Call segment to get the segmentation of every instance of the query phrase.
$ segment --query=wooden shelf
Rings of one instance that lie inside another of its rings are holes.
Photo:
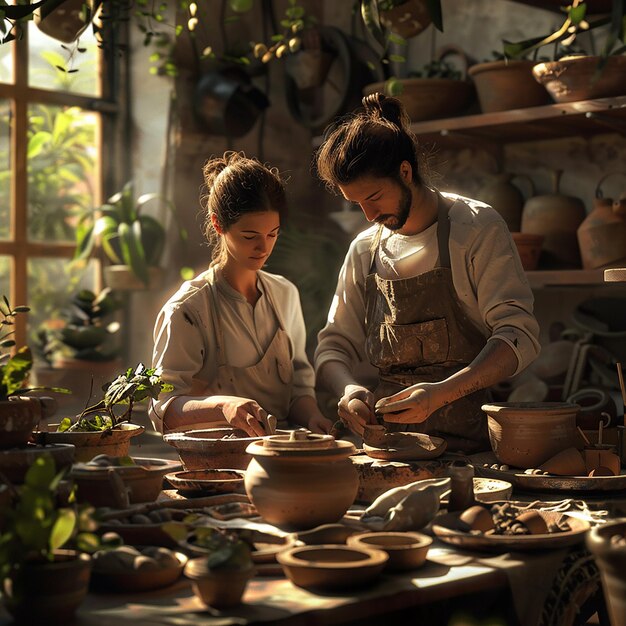
[[[526,272],[531,288],[538,288],[550,286],[604,285],[604,269],[587,270],[579,269],[573,269],[571,270],[548,270],[528,271]]]
[[[548,140],[574,136],[591,136],[596,134],[616,132],[626,135],[626,96],[525,108],[500,112],[471,115],[413,123],[410,127],[422,142],[432,142],[440,145],[469,143],[474,144],[493,144],[500,145],[509,143]]]

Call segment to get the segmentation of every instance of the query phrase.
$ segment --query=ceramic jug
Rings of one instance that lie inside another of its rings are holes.
[[[619,264],[626,259],[626,206],[619,200],[614,202],[612,198],[604,198],[600,187],[608,177],[620,172],[613,172],[602,177],[597,186],[592,210],[579,227],[577,233],[583,267],[587,269],[594,269]]]
[[[524,178],[530,183],[531,193],[531,197],[535,194],[534,185],[531,179],[524,175],[517,175],[512,173],[500,172],[493,176],[491,180],[478,192],[477,198],[493,207],[503,218],[507,224],[510,232],[520,232],[522,212],[524,205],[524,196],[518,187],[511,182],[515,178]]]
[[[583,202],[578,198],[561,194],[559,188],[562,170],[554,170],[552,174],[553,182],[553,190],[551,194],[538,195],[531,198],[526,202],[522,213],[521,232],[544,236],[542,251],[542,265],[552,268],[575,268],[580,267],[580,255],[577,237],[577,229],[585,218],[585,208]]]

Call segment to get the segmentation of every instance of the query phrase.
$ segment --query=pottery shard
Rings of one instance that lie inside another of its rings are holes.
[[[460,515],[459,519],[468,525],[470,529],[485,532],[495,528],[495,524],[490,511],[483,506],[475,505],[464,510]]]
[[[609,450],[589,448],[583,451],[587,473],[594,476],[605,475],[603,476],[620,475],[621,461],[618,455]],[[608,471],[608,473],[599,473],[600,468],[603,471]]]
[[[537,510],[530,510],[522,513],[516,517],[516,521],[524,525],[531,534],[545,534],[549,532],[547,524],[545,520]]]
[[[586,476],[587,473],[584,459],[580,451],[573,447],[569,447],[561,451],[549,459],[538,468],[542,470],[554,475],[567,476]]]

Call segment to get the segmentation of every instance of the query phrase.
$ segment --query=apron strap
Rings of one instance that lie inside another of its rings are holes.
[[[449,216],[449,207],[442,196],[437,191],[438,203],[438,211],[437,230],[438,248],[439,260],[438,267],[451,268],[449,248],[450,221]]]
[[[277,307],[273,295],[272,297],[271,289],[269,289],[267,284],[263,278],[261,273],[258,273],[257,276],[263,287],[263,292],[267,298],[270,305],[273,310],[278,322],[279,328],[284,331],[285,329],[285,325],[281,315],[279,307]]]

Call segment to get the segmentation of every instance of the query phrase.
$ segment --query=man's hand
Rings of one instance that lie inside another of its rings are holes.
[[[376,404],[376,412],[383,414],[385,421],[392,423],[423,423],[435,409],[439,407],[432,406],[431,389],[432,383],[419,383],[395,394],[381,399]]]
[[[365,423],[376,423],[376,419],[373,411],[374,399],[373,393],[363,387],[356,385],[348,385],[345,389],[343,395],[338,404],[338,415],[353,432],[363,436]]]
[[[333,425],[332,421],[320,415],[311,417],[308,423],[308,428],[312,433],[325,434],[329,434],[331,429]]]

